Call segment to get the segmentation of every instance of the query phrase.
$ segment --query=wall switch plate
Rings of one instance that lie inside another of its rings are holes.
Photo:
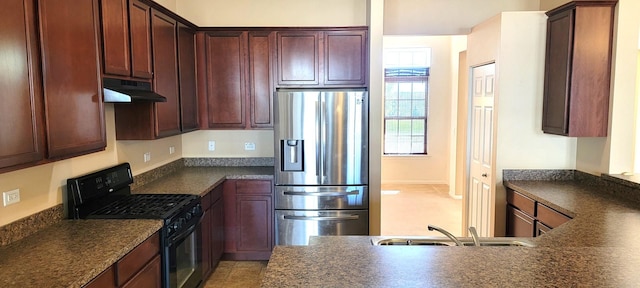
[[[209,141],[208,144],[208,150],[210,151],[214,151],[215,149],[215,141],[211,140],[213,141]]]
[[[174,154],[175,152],[175,147],[174,146],[170,146],[169,149],[169,154]]]
[[[247,150],[255,150],[256,148],[256,147],[255,143],[249,142],[245,142],[244,145],[244,149]]]
[[[151,154],[150,152],[146,152],[145,154],[144,152],[143,158],[145,163],[150,161],[151,159]]]
[[[14,190],[3,192],[3,206],[6,206],[20,202],[20,190],[18,189],[14,189]]]

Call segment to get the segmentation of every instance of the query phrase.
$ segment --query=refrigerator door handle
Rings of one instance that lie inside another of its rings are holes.
[[[320,151],[321,157],[320,155],[321,168],[320,183],[323,184],[325,183],[326,169],[326,155],[325,151],[327,143],[326,134],[327,136],[326,119],[325,115],[326,111],[326,102],[322,98],[320,115],[321,119],[321,147]]]
[[[321,183],[321,177],[322,177],[321,173],[322,165],[320,160],[321,156],[321,148],[322,142],[321,137],[322,131],[321,133],[322,128],[319,128],[321,124],[321,110],[319,101],[317,100],[315,103],[315,109],[316,113],[315,117],[316,137],[316,144],[315,142],[316,148],[316,175],[318,179],[319,183]]]
[[[359,215],[337,216],[296,216],[286,215],[285,214],[284,219],[291,220],[305,220],[322,221],[326,221],[345,220],[357,220],[359,219]]]
[[[288,191],[284,191],[283,193],[284,195],[301,196],[341,196],[358,195],[360,191],[356,190],[352,190],[350,191],[338,191],[316,192],[304,192]]]

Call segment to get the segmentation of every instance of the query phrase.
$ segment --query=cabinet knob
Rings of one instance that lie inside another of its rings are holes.
[[[482,177],[488,177],[488,174],[486,173],[481,174]]]

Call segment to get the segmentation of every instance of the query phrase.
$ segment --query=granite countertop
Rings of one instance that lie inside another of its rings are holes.
[[[266,166],[249,166],[245,167],[185,167],[169,175],[140,187],[133,189],[131,193],[140,194],[150,193],[153,194],[193,194],[203,196],[225,180],[226,179],[273,179],[274,168]]]
[[[113,220],[97,219],[95,220],[64,220],[14,243],[0,247],[0,287],[80,287],[86,284],[161,228],[164,223],[160,220]]]
[[[522,247],[444,247],[422,246],[372,246],[369,241],[375,236],[312,237],[311,246],[275,246],[262,283],[262,287],[538,287],[542,286],[563,287],[636,287],[640,281],[640,253],[636,253],[640,245],[640,206],[638,202],[625,200],[602,191],[603,187],[577,181],[506,181],[505,186],[516,189],[525,195],[575,218],[542,236],[530,239],[538,245],[532,248]]]

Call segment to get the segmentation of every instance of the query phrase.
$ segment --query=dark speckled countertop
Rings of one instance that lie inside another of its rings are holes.
[[[638,202],[615,196],[606,187],[586,182],[572,180],[568,181],[506,181],[505,185],[575,218],[540,237],[532,239],[538,247],[445,247],[423,246],[372,246],[369,240],[377,236],[313,237],[310,246],[277,246],[274,250],[262,282],[262,287],[638,287],[640,280],[640,209]]]
[[[193,194],[203,196],[226,179],[273,179],[274,167],[252,166],[247,167],[186,167],[179,170],[159,179],[140,187],[133,189],[132,193],[141,194],[147,193],[158,194],[164,193],[169,194]]]
[[[163,224],[162,220],[65,220],[33,234],[19,241],[0,247],[0,287],[80,287],[91,280],[161,228]]]

